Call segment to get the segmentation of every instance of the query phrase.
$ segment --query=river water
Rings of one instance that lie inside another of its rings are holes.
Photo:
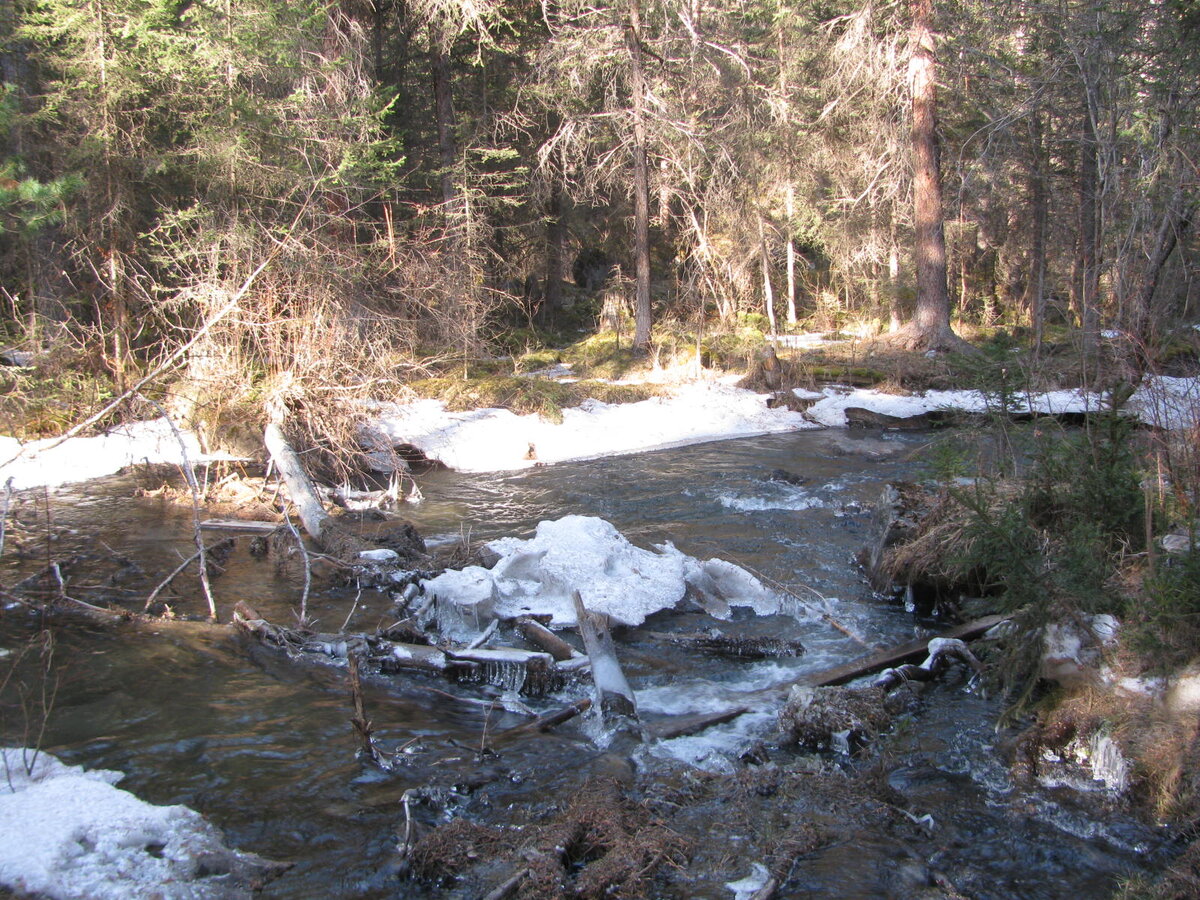
[[[464,814],[485,821],[514,821],[514,810],[568,794],[590,774],[624,768],[646,781],[681,779],[680,771],[737,774],[746,747],[766,745],[778,764],[772,703],[701,735],[617,753],[585,723],[562,726],[552,736],[516,743],[485,764],[475,757],[483,736],[525,721],[514,713],[453,700],[498,694],[412,675],[367,680],[367,709],[384,748],[403,748],[397,770],[383,774],[356,761],[345,672],[335,665],[299,664],[219,630],[118,628],[73,624],[56,628],[59,689],[42,744],[68,762],[127,772],[123,787],[154,803],[186,803],[222,826],[232,845],[295,864],[265,891],[271,897],[472,896],[450,888],[395,879],[397,831],[404,829],[403,793],[420,787],[439,799],[409,811],[425,827]],[[646,719],[729,707],[742,693],[853,659],[865,652],[844,630],[874,646],[902,642],[928,630],[897,604],[870,594],[853,559],[870,535],[871,506],[888,480],[919,477],[927,434],[830,431],[745,439],[510,473],[465,476],[438,470],[419,476],[425,501],[404,511],[432,545],[530,534],[539,521],[573,513],[603,517],[641,547],[670,541],[688,555],[729,559],[791,589],[799,599],[795,616],[736,616],[730,628],[744,634],[801,639],[808,651],[796,659],[741,661],[699,656],[645,637],[645,629],[693,631],[710,624],[695,612],[663,614],[639,630],[616,635],[622,660]],[[937,688],[921,713],[891,739],[885,775],[890,791],[930,820],[914,827],[915,844],[880,822],[797,862],[778,897],[924,897],[931,865],[951,873],[968,896],[1006,898],[1105,897],[1121,875],[1153,867],[1159,843],[1115,801],[1080,778],[1073,787],[1015,786],[996,747],[997,702],[959,683]],[[132,493],[139,476],[125,475],[71,489],[23,494],[14,510],[27,535],[52,534],[49,550],[27,536],[23,561],[10,545],[0,563],[0,581],[34,570],[48,551],[60,559],[80,548],[128,558],[125,570],[97,564],[94,583],[79,573],[71,591],[136,606],[160,577],[190,551],[190,511]],[[273,621],[287,622],[296,606],[298,587],[249,554],[243,537],[214,589],[223,621],[238,600],[247,600]],[[309,604],[322,630],[370,631],[393,615],[387,597],[341,589],[318,592]],[[675,879],[672,896],[732,898],[724,882],[748,875],[752,860],[735,852],[742,836],[713,823],[712,839],[730,846],[722,861]],[[0,620],[0,646],[14,647],[39,624],[12,608]],[[28,718],[5,697],[4,741],[21,742]],[[578,684],[553,697],[527,702],[544,712],[588,694]],[[203,611],[194,587],[184,584],[174,604],[181,613]],[[827,612],[845,630],[833,629],[812,612]]]

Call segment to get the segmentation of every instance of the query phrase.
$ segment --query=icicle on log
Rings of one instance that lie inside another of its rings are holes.
[[[727,635],[713,629],[706,632],[678,633],[646,632],[647,637],[704,652],[745,659],[759,659],[783,657],[794,657],[802,655],[805,649],[799,641],[755,636]]]
[[[585,608],[579,591],[574,591],[573,596],[579,628],[591,665],[591,672],[598,696],[601,715],[605,718],[626,718],[637,721],[637,710],[634,694],[621,669],[605,616],[590,612]]]
[[[472,649],[468,648],[451,649],[391,640],[386,636],[395,633],[395,626],[370,634],[319,634],[269,623],[247,604],[240,602],[234,610],[233,624],[265,645],[284,650],[294,657],[347,659],[354,655],[383,674],[396,674],[403,671],[418,671],[441,676],[459,682],[488,684],[531,696],[540,696],[561,688],[566,677],[555,668],[552,657],[547,653],[509,648]]]

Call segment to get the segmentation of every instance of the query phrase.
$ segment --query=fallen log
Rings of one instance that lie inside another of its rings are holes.
[[[397,548],[366,540],[345,527],[326,510],[315,487],[305,471],[299,456],[285,436],[278,415],[264,429],[264,442],[297,510],[298,515],[305,530],[324,551],[340,562],[357,567],[372,581],[387,581],[389,573],[396,571],[405,557],[424,556],[425,546],[410,524],[393,530],[401,539],[403,554]]]
[[[222,519],[207,519],[200,522],[200,527],[205,530],[219,530],[263,534],[269,534],[273,532],[279,527],[279,523],[254,520]]]
[[[527,616],[521,616],[516,619],[514,624],[517,631],[526,639],[551,655],[556,661],[563,662],[576,658],[580,658],[582,654],[539,622]]]
[[[654,739],[665,740],[692,735],[713,726],[725,723],[749,711],[747,705],[711,713],[677,716],[647,725],[646,730],[647,734]]]
[[[801,655],[805,649],[799,641],[752,636],[729,636],[714,630],[709,632],[679,633],[646,632],[646,636],[656,640],[667,642],[704,652],[746,659],[760,659],[780,657],[793,657]]]
[[[770,688],[764,692],[785,692],[793,686],[814,687],[844,684],[857,678],[921,658],[927,654],[930,643],[936,638],[970,640],[980,636],[1008,617],[1001,615],[992,615],[957,626],[933,637],[918,639],[899,646],[883,650],[836,667],[807,675],[786,684]]]
[[[579,628],[591,665],[592,678],[597,692],[601,714],[605,718],[629,718],[637,721],[637,710],[634,694],[621,669],[605,616],[590,612],[585,608],[579,591],[574,591],[573,596]]]
[[[492,738],[492,745],[512,739],[543,732],[575,717],[591,708],[593,702],[587,698],[583,698],[563,708],[529,722],[523,723],[499,733]]]

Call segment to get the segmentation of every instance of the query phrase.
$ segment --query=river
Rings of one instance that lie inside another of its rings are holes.
[[[410,810],[425,828],[462,814],[482,821],[515,822],[574,790],[589,774],[625,767],[641,784],[686,782],[694,771],[735,778],[750,765],[789,766],[789,752],[775,742],[773,705],[697,736],[616,753],[585,725],[565,724],[552,736],[520,742],[482,766],[472,753],[485,733],[521,723],[520,715],[449,700],[435,689],[468,698],[484,696],[478,687],[448,685],[417,675],[368,679],[366,703],[384,748],[405,748],[395,771],[382,773],[356,762],[345,671],[333,665],[299,664],[221,631],[174,632],[72,624],[55,628],[60,687],[43,738],[43,747],[72,763],[127,772],[123,787],[154,803],[186,803],[222,826],[232,845],[295,865],[264,891],[270,897],[475,896],[466,888],[423,885],[395,878],[397,831],[404,828],[403,791],[433,785],[440,800]],[[691,556],[727,558],[791,589],[801,601],[796,615],[760,618],[741,611],[731,626],[740,633],[800,639],[808,651],[796,659],[740,661],[694,655],[631,631],[617,636],[621,656],[646,718],[720,708],[743,692],[853,659],[863,647],[803,609],[824,611],[867,643],[887,645],[927,633],[930,624],[868,590],[853,559],[870,534],[871,506],[888,480],[919,477],[928,434],[829,430],[738,440],[515,472],[466,476],[443,470],[419,476],[424,502],[403,510],[432,545],[530,534],[537,522],[571,513],[605,518],[641,547],[669,541]],[[1115,800],[1089,784],[1016,786],[996,748],[999,704],[958,682],[937,688],[889,741],[886,763],[826,760],[834,769],[875,764],[891,795],[911,812],[912,835],[898,834],[893,819],[865,817],[853,832],[795,861],[779,897],[831,898],[944,896],[928,879],[936,868],[973,898],[1107,897],[1121,875],[1154,868],[1159,840]],[[14,511],[29,536],[44,527],[49,502],[51,553],[58,559],[80,549],[132,563],[81,592],[134,605],[190,550],[190,511],[132,493],[140,475],[123,475],[67,489],[23,494]],[[270,563],[250,557],[243,537],[214,588],[223,621],[237,600],[247,600],[275,621],[286,622],[297,604],[297,586],[278,577]],[[732,898],[725,882],[747,875],[755,858],[738,850],[753,843],[736,825],[713,821],[711,838],[728,851],[697,855],[693,870],[674,876],[668,896]],[[349,630],[371,630],[392,614],[387,597],[342,589],[319,591],[310,604],[322,630],[337,631],[351,611]],[[38,625],[28,613],[10,608],[0,622],[0,646],[14,647]],[[0,566],[5,582],[37,567],[45,549],[27,540],[28,560],[8,550]],[[707,624],[697,612],[661,614],[647,624],[657,630],[694,630]],[[2,722],[6,743],[21,742],[28,718],[6,696]],[[531,703],[544,712],[587,694],[584,684]],[[180,612],[203,612],[194,587],[186,586],[174,604]],[[754,764],[744,751],[762,747]]]

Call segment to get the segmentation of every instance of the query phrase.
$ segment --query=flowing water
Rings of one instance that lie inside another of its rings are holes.
[[[591,773],[630,767],[575,722],[549,736],[507,745],[498,759],[478,762],[482,736],[525,721],[516,714],[455,699],[499,694],[413,675],[368,679],[366,702],[382,746],[402,749],[396,770],[384,774],[356,762],[345,671],[332,664],[298,664],[218,629],[72,626],[58,628],[56,654],[61,683],[42,745],[69,762],[127,772],[123,786],[153,803],[185,803],[219,823],[234,846],[295,864],[265,892],[272,897],[444,896],[447,891],[395,879],[397,831],[405,829],[404,791],[419,787],[431,799],[408,810],[424,826],[464,813],[480,818],[561,797]],[[670,541],[688,555],[734,560],[795,593],[798,615],[757,618],[740,611],[731,627],[743,634],[800,639],[808,651],[796,659],[741,661],[701,656],[654,641],[644,631],[695,630],[713,623],[694,612],[665,613],[618,637],[619,650],[645,719],[718,709],[733,704],[741,693],[858,657],[864,651],[845,631],[870,644],[893,644],[926,632],[908,611],[870,594],[853,559],[870,535],[871,506],[887,480],[918,477],[923,435],[821,431],[741,440],[511,473],[465,476],[439,470],[420,476],[425,502],[405,510],[430,544],[530,534],[539,521],[576,513],[606,518],[640,547]],[[1098,791],[1015,788],[994,745],[997,704],[957,685],[939,688],[916,723],[892,739],[888,787],[924,814],[943,868],[968,874],[973,896],[1046,898],[1107,896],[1117,876],[1150,867],[1155,840]],[[122,555],[135,564],[100,583],[67,586],[134,605],[190,550],[190,513],[151,497],[133,498],[134,477],[122,476],[74,489],[23,495],[14,510],[27,535],[22,561],[11,542],[0,562],[0,581],[36,569],[47,552],[61,559],[80,547]],[[926,866],[883,824],[805,858],[778,896],[825,898],[916,896]],[[681,762],[711,772],[737,772],[746,747],[772,740],[775,703],[765,703],[731,724],[634,751],[632,764],[643,777],[680,778]],[[237,600],[247,600],[273,621],[288,622],[298,598],[296,584],[279,579],[269,563],[249,557],[244,537],[214,587],[223,621]],[[392,615],[389,599],[340,589],[317,593],[309,603],[323,630],[371,630]],[[694,872],[684,896],[732,898],[724,882],[748,875],[750,861],[730,852],[727,870]],[[14,647],[37,626],[27,613],[10,608],[0,620],[0,647]],[[10,704],[3,709],[4,741],[20,743],[27,716]],[[585,684],[528,703],[545,712],[587,694]],[[203,611],[193,592],[176,599],[180,612]],[[713,838],[735,846],[741,838],[714,826]],[[813,613],[829,613],[844,630],[833,629]],[[38,528],[55,537],[46,548],[37,540]]]

